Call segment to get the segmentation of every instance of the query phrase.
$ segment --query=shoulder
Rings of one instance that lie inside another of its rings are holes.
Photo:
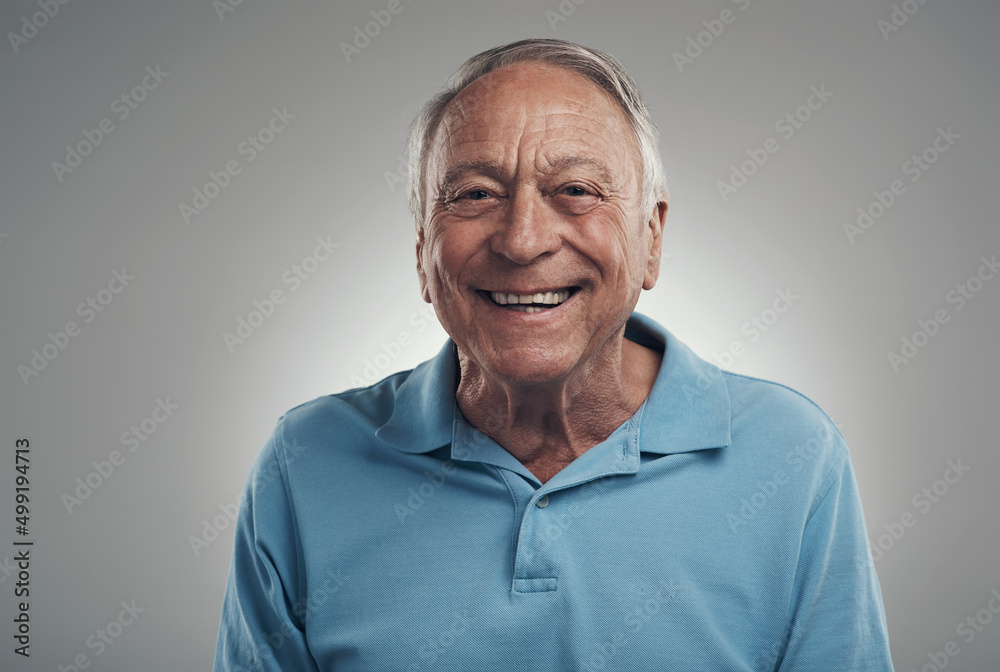
[[[772,381],[726,371],[723,374],[730,396],[733,421],[742,420],[766,420],[769,425],[780,428],[785,431],[809,431],[821,426],[840,437],[834,421],[811,399],[802,393],[786,385]]]
[[[332,456],[356,453],[376,444],[375,431],[388,420],[394,410],[397,390],[413,371],[404,371],[392,375],[370,386],[319,397],[291,408],[279,418],[254,467],[257,478],[282,475],[287,480],[291,472],[304,473],[318,467]]]
[[[398,389],[412,373],[412,369],[389,376],[367,387],[355,388],[338,393],[322,396],[290,409],[279,419],[276,429],[283,441],[292,441],[309,438],[317,433],[335,429],[341,433],[352,430],[366,432],[372,432],[387,421],[393,412]]]
[[[784,472],[797,480],[815,495],[820,495],[842,472],[849,458],[848,445],[834,421],[811,399],[797,390],[779,383],[730,372],[722,372],[730,395],[732,448],[753,463]]]
[[[317,433],[337,428],[341,431],[352,428],[372,431],[387,421],[394,409],[397,390],[413,371],[409,370],[391,375],[367,387],[355,388],[338,393],[319,397],[294,407],[280,417],[274,433],[284,442],[306,439]]]

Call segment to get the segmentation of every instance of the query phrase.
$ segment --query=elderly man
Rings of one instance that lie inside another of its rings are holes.
[[[847,446],[830,420],[811,401],[783,386],[725,372],[698,357],[656,322],[632,312],[640,293],[657,282],[667,201],[655,130],[634,83],[614,58],[561,40],[537,39],[510,44],[474,56],[424,108],[411,130],[411,206],[416,222],[417,269],[423,298],[433,305],[450,339],[434,359],[365,388],[321,398],[291,410],[280,421],[250,475],[240,512],[215,670],[581,670],[758,671],[891,670],[884,613]]]

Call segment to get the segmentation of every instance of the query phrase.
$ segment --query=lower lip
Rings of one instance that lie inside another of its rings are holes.
[[[476,292],[481,299],[498,312],[508,317],[508,319],[535,321],[547,319],[561,314],[566,306],[572,302],[580,292],[580,288],[575,288],[567,299],[557,306],[532,313],[524,312],[510,309],[495,303],[486,292]]]

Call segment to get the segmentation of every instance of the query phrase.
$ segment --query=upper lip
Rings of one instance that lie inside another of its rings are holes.
[[[571,290],[576,287],[572,285],[564,285],[562,286],[553,286],[548,288],[534,289],[513,289],[509,288],[499,289],[484,289],[481,291],[489,292],[493,292],[509,294],[526,295],[533,295],[538,293],[542,293],[562,291],[567,289]]]

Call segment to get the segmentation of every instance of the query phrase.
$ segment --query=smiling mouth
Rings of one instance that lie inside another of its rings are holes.
[[[480,293],[489,298],[494,304],[516,312],[535,313],[552,309],[562,304],[580,288],[577,287],[568,287],[563,289],[529,294],[518,294],[502,292],[480,290]]]

